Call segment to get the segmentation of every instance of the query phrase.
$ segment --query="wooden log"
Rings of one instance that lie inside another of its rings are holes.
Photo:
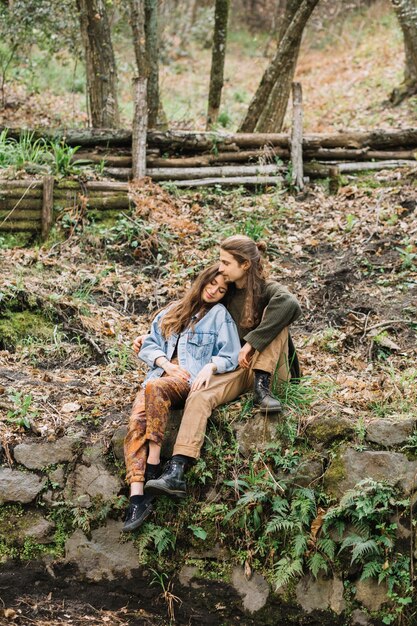
[[[395,151],[391,150],[371,150],[367,148],[357,149],[329,148],[321,148],[313,150],[309,149],[304,151],[304,160],[309,159],[315,159],[321,161],[325,160],[334,161],[340,161],[363,160],[364,158],[367,160],[391,160],[404,159],[408,160],[417,159],[417,154],[416,150],[399,150]]]
[[[46,240],[49,234],[53,221],[53,207],[54,201],[53,197],[54,183],[54,176],[45,176],[43,182],[43,195],[41,217],[42,226],[41,227],[41,236],[42,240]]]
[[[34,200],[38,199],[40,203],[42,199],[42,191],[40,188],[36,189],[32,189],[26,190],[14,188],[6,189],[0,189],[0,201],[4,199],[12,199],[16,201],[20,200],[24,196],[25,200],[29,199]]]
[[[96,191],[109,191],[113,192],[122,191],[129,192],[129,187],[128,183],[124,182],[106,181],[89,181],[81,186],[78,181],[61,181],[55,186],[55,190],[67,190],[71,189],[79,191],[79,190]]]
[[[200,132],[185,130],[172,130],[163,132],[151,129],[148,133],[148,148],[177,148],[181,151],[197,152],[203,150],[214,151],[230,151],[242,148],[260,148],[266,145],[289,148],[289,135],[284,133],[244,133]],[[413,147],[417,146],[417,127],[389,131],[381,129],[366,132],[355,132],[345,131],[336,133],[306,134],[303,139],[303,149],[330,148],[357,148],[370,147],[374,149],[399,148]],[[34,137],[56,138],[63,139],[68,145],[87,146],[131,146],[132,131],[121,129],[117,130],[109,129],[61,130],[50,129],[46,131],[36,130]],[[18,129],[9,129],[9,137],[19,137],[22,131]]]
[[[303,150],[302,146],[303,140],[303,120],[302,97],[302,90],[300,82],[293,82],[292,85],[293,112],[292,121],[291,148],[292,178],[292,184],[296,186],[299,190],[302,190],[304,186],[303,173]]]
[[[43,189],[43,181],[40,179],[25,179],[23,180],[0,180],[0,193],[4,190],[18,189],[22,191],[22,194],[27,191],[28,192],[34,189]]]
[[[172,184],[179,188],[187,188],[218,185],[225,186],[230,186],[243,185],[247,186],[260,185],[268,185],[275,186],[283,182],[283,176],[236,176],[238,177],[214,178],[205,178],[190,180],[181,180],[171,181]]]
[[[41,210],[28,210],[26,209],[11,211],[0,209],[0,223],[4,221],[33,221],[41,222]]]
[[[98,196],[92,196],[88,195],[87,200],[87,209],[98,209],[102,210],[111,209],[117,209],[126,210],[131,208],[131,203],[127,194],[114,194],[116,195]],[[68,207],[74,200],[77,201],[77,198],[68,198],[62,197],[60,198],[55,198],[54,203],[54,207],[57,209],[63,209]]]
[[[42,202],[41,198],[37,199],[31,198],[10,198],[10,197],[3,199],[0,196],[0,210],[26,210],[33,210],[37,209],[40,213],[42,206]]]
[[[272,164],[268,165],[252,165],[230,166],[183,168],[148,168],[147,175],[156,181],[192,179],[214,177],[218,178],[223,177],[240,176],[263,175],[276,174],[280,169],[277,165]],[[106,168],[105,172],[109,175],[114,177],[127,178],[131,177],[131,170],[127,168]]]
[[[40,231],[41,227],[41,220],[35,221],[31,220],[21,221],[10,221],[8,220],[0,224],[0,232],[24,232],[28,231],[31,232],[35,232]]]
[[[233,163],[251,161],[271,161],[275,158],[285,159],[289,159],[289,150],[268,146],[266,150],[255,150],[231,152],[220,152],[217,154],[203,154],[198,156],[171,158],[148,158],[147,163],[148,167],[194,167],[210,165],[220,163]]]
[[[376,171],[386,169],[392,169],[404,167],[412,167],[415,169],[417,165],[416,161],[402,160],[396,160],[394,161],[370,162],[363,162],[341,163],[338,166],[341,173],[348,172],[357,172],[370,170],[374,170]]]
[[[105,165],[113,167],[130,167],[132,164],[132,159],[131,154],[121,155],[113,155],[107,152],[102,154],[97,152],[78,152],[74,155],[73,162],[78,160],[87,161],[96,164],[101,164],[103,161]]]

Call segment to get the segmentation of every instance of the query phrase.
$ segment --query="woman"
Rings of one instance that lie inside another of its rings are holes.
[[[144,483],[160,475],[160,449],[171,407],[182,406],[190,393],[208,385],[213,375],[232,371],[237,367],[240,344],[237,328],[226,308],[219,303],[228,290],[225,281],[216,265],[201,272],[191,287],[181,299],[159,313],[152,324],[150,333],[144,340],[138,357],[151,368],[144,381],[143,387],[136,396],[125,441],[126,479],[130,486],[130,503],[127,512],[123,532],[132,531],[139,527],[152,511],[152,494],[144,494]],[[181,459],[176,459],[173,463],[181,463]]]

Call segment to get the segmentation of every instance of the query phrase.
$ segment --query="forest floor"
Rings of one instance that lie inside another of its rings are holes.
[[[281,188],[262,193],[217,190],[182,193],[174,197],[154,184],[136,191],[137,212],[131,217],[122,217],[113,226],[89,223],[87,218],[68,214],[44,246],[0,249],[2,273],[0,377],[0,434],[4,462],[12,463],[10,449],[28,436],[52,442],[66,432],[83,429],[91,442],[103,441],[108,449],[114,429],[125,423],[141,375],[131,349],[133,338],[147,329],[153,312],[180,294],[194,273],[217,257],[219,240],[237,231],[268,241],[267,273],[287,286],[299,298],[304,314],[292,329],[304,376],[297,399],[282,397],[287,416],[296,420],[300,437],[309,422],[321,416],[344,416],[351,420],[361,446],[365,425],[377,417],[397,418],[417,417],[416,319],[417,307],[417,198],[414,172],[385,171],[368,177],[346,177],[336,197],[329,195],[325,182],[310,186],[305,193],[296,195]],[[54,585],[54,602],[44,594],[19,596],[7,606],[17,610],[15,623],[58,624],[65,620],[58,611],[63,601],[72,624],[102,623],[97,611],[106,611],[106,624],[129,624],[103,600],[93,609],[69,601],[67,592]],[[245,398],[228,406],[228,419],[233,421],[248,409]],[[135,610],[135,596],[130,596],[129,610]]]
[[[218,243],[226,236],[237,232],[268,241],[267,269],[270,276],[285,284],[299,299],[304,315],[292,328],[304,375],[298,402],[283,396],[286,413],[298,420],[300,436],[308,422],[324,415],[344,415],[352,421],[360,445],[365,424],[377,417],[417,417],[417,195],[415,171],[402,169],[369,175],[344,177],[338,195],[329,195],[326,182],[313,184],[301,195],[282,188],[256,192],[212,190],[171,194],[154,185],[136,191],[136,211],[109,225],[90,222],[87,216],[69,210],[46,244],[10,248],[10,239],[0,238],[0,265],[2,272],[0,303],[0,430],[2,462],[13,464],[9,450],[28,436],[53,442],[69,430],[83,428],[92,442],[103,441],[108,448],[115,428],[125,423],[143,368],[136,362],[131,347],[133,338],[147,330],[153,312],[180,294],[196,271],[217,259]],[[385,1],[372,6],[367,16],[357,15],[348,23],[312,44],[312,34],[304,46],[297,74],[304,86],[306,131],[415,125],[417,114],[417,99],[411,99],[394,109],[383,102],[401,80],[403,61],[400,34]],[[32,588],[38,572],[22,577],[14,598],[0,593],[5,602],[4,623],[44,626],[97,624],[164,624],[169,620],[141,613],[132,594],[115,607],[106,596],[85,598],[78,588],[69,600],[67,590],[57,586],[52,597],[40,583],[38,595]],[[168,115],[178,126],[203,127],[206,86],[195,78],[208,75],[209,51],[195,48],[190,57],[177,59],[170,69],[161,70]],[[24,86],[10,85],[8,107],[0,113],[1,125],[83,124],[85,119],[80,94],[28,93]],[[258,45],[242,45],[242,35],[230,41],[224,106],[232,129],[243,114],[265,62]],[[229,405],[230,419],[236,419],[246,399]],[[127,97],[123,106],[128,121],[129,105]],[[248,77],[244,89],[236,80]],[[164,616],[163,600],[156,609]]]

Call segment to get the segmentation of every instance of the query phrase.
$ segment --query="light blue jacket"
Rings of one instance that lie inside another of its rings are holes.
[[[206,364],[211,362],[215,364],[219,374],[234,370],[238,364],[238,356],[241,346],[237,328],[230,314],[222,304],[215,304],[201,319],[196,322],[193,330],[186,329],[179,334],[173,334],[166,340],[160,332],[160,322],[168,309],[161,311],[155,318],[151,326],[151,332],[145,338],[138,356],[143,361],[151,368],[144,381],[144,387],[149,379],[160,377],[165,371],[154,364],[156,359],[163,356],[171,360],[176,344],[179,365],[190,373],[190,384],[199,372]]]

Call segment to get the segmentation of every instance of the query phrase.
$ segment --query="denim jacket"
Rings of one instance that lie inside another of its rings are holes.
[[[173,334],[166,340],[160,332],[160,322],[168,309],[161,311],[155,318],[152,324],[150,334],[146,336],[138,356],[143,361],[151,368],[144,381],[143,386],[151,379],[159,377],[164,373],[163,369],[155,365],[155,360],[163,356],[171,361],[176,345],[179,365],[190,373],[190,384],[199,372],[206,364],[211,362],[215,364],[219,374],[234,370],[238,364],[238,356],[241,346],[237,328],[231,316],[222,304],[216,304],[200,319],[196,322],[193,330],[187,328],[179,334]]]

